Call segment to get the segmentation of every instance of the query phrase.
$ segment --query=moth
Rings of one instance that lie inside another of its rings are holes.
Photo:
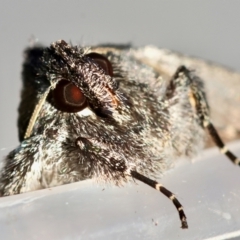
[[[182,205],[173,193],[155,180],[157,175],[171,167],[180,156],[193,157],[203,146],[207,130],[215,143],[226,156],[236,165],[240,165],[240,161],[224,144],[211,121],[209,107],[202,79],[192,70],[183,65],[179,65],[172,76],[168,77],[164,74],[163,65],[140,56],[138,50],[127,46],[119,46],[105,45],[88,48],[69,45],[64,40],[59,40],[46,47],[38,45],[28,48],[25,52],[25,60],[23,66],[23,86],[20,105],[18,122],[20,145],[6,156],[0,178],[0,196],[7,196],[79,181],[90,178],[95,178],[101,181],[107,181],[120,185],[135,179],[143,182],[159,191],[171,200],[178,211],[182,228],[188,228],[187,219]]]

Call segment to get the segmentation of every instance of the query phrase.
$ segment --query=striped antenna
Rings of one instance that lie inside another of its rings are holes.
[[[240,166],[240,159],[236,156],[229,150],[228,149],[223,142],[220,137],[212,123],[209,121],[205,121],[204,124],[204,126],[208,131],[213,140],[217,146],[218,147],[219,147],[221,153],[226,155],[229,160],[236,165]]]
[[[135,171],[131,171],[131,176],[136,179],[142,182],[159,191],[162,193],[171,200],[177,209],[178,211],[182,226],[180,226],[184,229],[186,229],[188,228],[187,219],[185,214],[183,210],[183,206],[181,204],[172,192],[171,192],[159,183],[146,177]]]

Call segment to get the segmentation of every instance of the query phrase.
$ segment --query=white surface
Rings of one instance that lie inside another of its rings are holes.
[[[175,193],[184,207],[188,220],[189,230],[181,230],[177,212],[171,201],[155,190],[141,183],[136,184],[127,184],[123,187],[99,185],[92,180],[85,181],[67,185],[4,198],[0,198],[0,239],[116,239],[206,239],[218,236],[212,239],[228,239],[232,237],[240,236],[240,190],[239,186],[240,178],[240,169],[232,164],[214,148],[207,150],[193,163],[186,160],[180,160],[177,166],[163,177],[161,181],[166,187]],[[230,149],[240,156],[240,141],[228,145]]]
[[[220,63],[240,71],[240,0],[227,1],[211,0],[200,1],[184,0],[179,1],[173,0],[144,1],[140,0],[135,1],[123,0],[119,1],[105,0],[98,1],[94,0],[62,1],[64,0],[51,1],[47,0],[35,1],[24,0],[18,1],[8,1],[0,0],[0,72],[0,148],[6,147],[12,150],[18,145],[17,120],[17,110],[20,98],[21,76],[24,49],[31,44],[30,39],[37,38],[39,42],[47,46],[52,42],[59,39],[63,39],[74,44],[89,45],[103,43],[122,44],[131,43],[135,46],[142,46],[151,44],[161,48],[176,50],[183,53]]]

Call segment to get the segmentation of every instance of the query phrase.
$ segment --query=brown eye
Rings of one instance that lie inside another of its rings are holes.
[[[54,104],[59,110],[72,113],[80,111],[86,107],[87,106],[87,102],[86,98],[78,87],[72,83],[66,80],[61,80],[53,91],[53,94]]]
[[[87,54],[86,56],[94,60],[106,73],[107,74],[111,76],[113,76],[113,71],[112,66],[109,60],[104,56],[100,54],[96,53],[89,53],[91,54]]]

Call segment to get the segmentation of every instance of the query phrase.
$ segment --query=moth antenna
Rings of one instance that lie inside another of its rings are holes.
[[[25,139],[29,137],[30,137],[30,136],[32,132],[32,130],[36,121],[40,111],[41,110],[44,103],[49,93],[55,86],[56,85],[51,85],[44,93],[41,97],[39,101],[35,107],[30,119],[27,129],[25,133],[24,138]]]
[[[223,142],[214,126],[211,122],[209,118],[209,109],[206,97],[203,90],[200,88],[193,85],[194,79],[193,75],[192,77],[191,75],[191,71],[189,70],[184,66],[180,66],[176,72],[174,77],[173,80],[181,74],[185,74],[189,82],[191,89],[189,93],[189,99],[190,103],[195,110],[196,110],[200,120],[203,127],[207,129],[214,142],[219,148],[221,153],[226,155],[226,156],[230,161],[236,165],[240,166],[240,159],[236,156],[229,150],[228,149]]]
[[[182,226],[181,227],[181,228],[186,229],[188,228],[188,225],[186,216],[183,210],[183,207],[174,194],[167,189],[161,184],[156,181],[152,180],[149,178],[135,171],[131,171],[131,176],[136,179],[142,182],[159,191],[162,193],[167,197],[172,200],[173,204],[174,204],[178,211]]]
[[[229,150],[228,149],[223,142],[214,126],[210,121],[205,121],[204,124],[204,126],[208,131],[213,140],[219,149],[221,153],[226,155],[229,160],[236,165],[240,166],[240,159],[236,156]]]

